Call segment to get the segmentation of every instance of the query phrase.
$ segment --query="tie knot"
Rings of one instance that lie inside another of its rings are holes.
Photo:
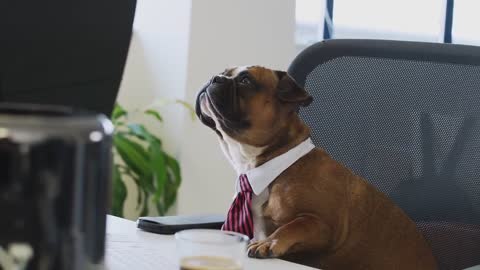
[[[247,192],[251,193],[253,191],[251,186],[246,175],[244,174],[243,174],[239,176],[240,188],[241,192]]]

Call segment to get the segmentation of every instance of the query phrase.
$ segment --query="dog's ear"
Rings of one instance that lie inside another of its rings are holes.
[[[277,98],[282,102],[304,107],[308,106],[313,100],[313,97],[308,94],[302,87],[300,87],[294,79],[284,71],[275,71],[278,78],[278,82],[276,92]]]

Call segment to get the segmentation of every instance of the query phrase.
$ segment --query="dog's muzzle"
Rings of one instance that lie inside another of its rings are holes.
[[[197,115],[204,124],[216,130],[216,125],[212,118],[215,117],[218,121],[222,129],[228,133],[237,132],[249,126],[248,122],[244,120],[245,118],[241,111],[239,109],[239,98],[237,94],[237,86],[234,79],[223,76],[215,76],[202,89],[197,96],[196,109]],[[208,102],[208,110],[205,110]]]
[[[197,116],[202,123],[211,128],[215,130],[216,130],[215,123],[214,121],[209,114],[208,110],[206,110],[206,103],[209,102],[208,99],[206,91],[208,87],[211,83],[209,82],[200,90],[197,96],[195,107],[195,111]]]

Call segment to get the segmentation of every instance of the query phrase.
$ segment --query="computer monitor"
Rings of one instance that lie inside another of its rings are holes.
[[[40,1],[35,0],[25,1],[1,1],[0,8],[0,102],[31,103],[69,106],[101,113],[110,116],[119,89],[131,37],[136,0],[89,0],[75,1],[53,0]]]
[[[41,116],[44,107],[32,104],[60,105],[64,108],[85,110],[110,116],[119,88],[131,38],[136,0],[85,0],[75,1],[53,0],[0,1],[0,103],[4,121],[2,128],[6,131],[5,121],[22,121],[24,116]],[[21,197],[0,196],[0,208],[14,210],[7,212],[0,227],[8,229],[0,237],[0,247],[6,243],[17,242],[27,242],[43,252],[37,254],[27,269],[33,269],[41,256],[41,265],[54,265],[56,270],[66,260],[77,266],[67,269],[81,269],[82,256],[87,256],[90,262],[99,263],[104,255],[105,198],[110,180],[109,176],[111,169],[107,166],[110,150],[103,144],[96,143],[82,144],[72,140],[72,136],[62,140],[64,134],[58,126],[46,125],[46,135],[31,127],[32,132],[43,139],[26,146],[27,142],[9,140],[10,132],[2,135],[3,144],[0,152],[1,170],[6,172],[0,175],[0,190],[7,194],[12,186],[18,191],[24,189],[29,192],[16,192]],[[46,200],[36,201],[31,198],[44,198],[46,193],[48,198],[55,196],[55,205]],[[53,226],[35,226],[41,224],[62,224],[64,231]],[[25,103],[28,107],[16,105],[10,109],[4,103]],[[57,159],[51,158],[50,151],[64,153]],[[81,221],[69,222],[64,221],[82,214]],[[19,160],[25,165],[21,171],[14,164]],[[85,134],[69,125],[69,132]],[[51,190],[38,188],[48,182]],[[35,158],[35,149],[40,149],[40,158]],[[73,196],[76,200],[69,200],[71,194],[81,194]],[[16,208],[11,205],[22,205],[26,208]],[[42,180],[43,175],[48,175],[48,181]],[[75,202],[78,208],[68,208]],[[79,183],[73,190],[71,183]],[[48,212],[53,218],[44,218]],[[5,117],[6,113],[17,116]],[[16,180],[16,185],[7,185]],[[50,174],[37,173],[42,170]],[[63,205],[64,200],[72,203]],[[40,204],[45,201],[50,204]],[[32,221],[26,223],[21,220]],[[28,126],[20,123],[22,127]]]

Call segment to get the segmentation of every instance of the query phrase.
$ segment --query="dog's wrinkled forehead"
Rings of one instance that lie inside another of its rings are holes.
[[[248,69],[253,67],[249,66],[241,66],[239,67],[234,67],[226,68],[222,75],[229,77],[234,77],[238,76],[239,73],[247,71],[248,73]]]
[[[265,87],[270,88],[274,88],[278,81],[278,77],[275,71],[261,66],[240,66],[238,67],[234,67],[225,69],[225,70],[221,75],[232,78],[234,78],[240,75],[247,73],[258,83]]]

